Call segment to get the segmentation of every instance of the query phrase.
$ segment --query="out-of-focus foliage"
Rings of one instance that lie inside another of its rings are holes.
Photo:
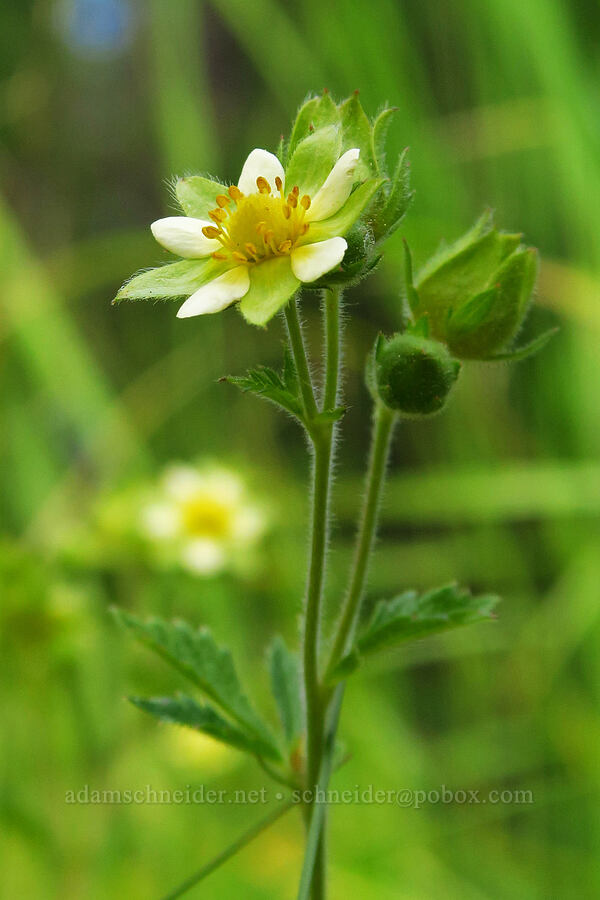
[[[209,626],[219,643],[227,637],[244,672],[261,672],[268,636],[277,630],[293,645],[302,587],[306,516],[306,460],[296,424],[217,379],[279,361],[281,326],[248,330],[235,310],[201,320],[177,321],[171,305],[108,305],[119,285],[135,268],[164,261],[146,225],[168,211],[163,183],[177,175],[215,172],[234,180],[249,148],[276,145],[306,93],[327,86],[338,99],[360,87],[362,105],[373,116],[384,101],[399,107],[387,135],[391,160],[409,144],[416,204],[389,243],[376,275],[348,296],[345,442],[338,461],[337,514],[328,598],[333,615],[345,582],[368,429],[369,399],[361,373],[377,331],[396,332],[403,270],[402,237],[409,239],[417,272],[442,239],[462,233],[487,203],[503,227],[520,229],[542,257],[538,298],[518,343],[557,323],[562,331],[539,356],[511,367],[467,364],[446,413],[429,421],[402,425],[369,590],[373,599],[456,579],[479,593],[502,593],[499,619],[393,651],[352,677],[341,729],[353,759],[336,774],[334,787],[428,790],[531,790],[533,803],[343,804],[334,808],[332,895],[367,898],[596,897],[600,891],[598,793],[600,434],[596,386],[600,377],[600,144],[597,52],[600,18],[592,0],[464,0],[444,5],[389,0],[353,3],[165,0],[32,0],[3,4],[0,13],[0,340],[1,344],[0,593],[2,730],[0,808],[3,889],[13,897],[146,898],[165,893],[265,812],[255,805],[65,804],[66,792],[93,789],[261,788],[265,780],[243,756],[199,736],[193,752],[185,734],[141,715],[122,700],[125,693],[175,693],[182,685],[143,651],[135,655],[107,613],[109,605]],[[110,550],[90,558],[59,552],[76,523],[87,524],[101,499],[158,474],[166,463],[201,457],[224,459],[274,504],[264,564],[242,580],[227,571],[202,580],[181,569],[156,570],[143,559]],[[210,897],[293,898],[302,851],[301,817],[292,812],[210,881]],[[316,296],[303,307],[312,342],[320,341]],[[269,709],[267,675],[254,677],[261,709]]]

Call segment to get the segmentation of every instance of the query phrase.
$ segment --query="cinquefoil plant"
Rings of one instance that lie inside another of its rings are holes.
[[[196,729],[254,756],[269,775],[289,792],[287,801],[169,896],[178,897],[297,802],[306,824],[307,844],[298,897],[322,900],[326,895],[325,804],[321,801],[335,767],[343,763],[335,742],[346,679],[378,650],[491,617],[496,596],[475,596],[451,583],[420,595],[412,590],[379,602],[363,628],[358,627],[391,440],[396,424],[404,418],[420,418],[441,412],[459,375],[462,359],[517,359],[542,347],[548,333],[522,349],[512,347],[533,293],[537,265],[535,252],[522,246],[520,235],[497,232],[488,213],[461,240],[444,249],[413,279],[411,256],[406,247],[406,287],[398,318],[405,323],[402,333],[378,339],[366,363],[366,378],[373,400],[373,426],[364,497],[353,562],[333,633],[323,635],[322,603],[325,585],[334,438],[344,409],[339,400],[342,290],[367,276],[380,259],[384,240],[398,227],[411,202],[406,152],[389,175],[383,161],[383,145],[392,110],[384,109],[373,122],[366,117],[356,94],[337,105],[327,92],[302,104],[286,142],[274,153],[258,148],[249,154],[236,185],[198,176],[181,178],[174,187],[183,215],[159,219],[151,227],[156,240],[181,259],[132,277],[115,299],[184,299],[177,312],[179,318],[216,313],[235,303],[249,324],[264,326],[282,309],[290,342],[280,372],[264,367],[223,379],[284,409],[305,429],[312,452],[312,509],[301,649],[297,656],[276,636],[268,653],[272,689],[281,718],[276,734],[254,707],[237,676],[229,651],[219,646],[209,631],[196,629],[183,622],[143,621],[124,610],[116,615],[135,636],[174,666],[204,699],[185,695],[163,698],[131,698],[135,705],[159,719]],[[317,387],[305,346],[298,310],[301,288],[321,289],[325,332],[322,386]]]

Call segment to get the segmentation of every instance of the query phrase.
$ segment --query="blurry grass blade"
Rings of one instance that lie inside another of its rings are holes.
[[[191,697],[184,695],[173,697],[147,698],[133,697],[128,698],[134,705],[161,721],[195,729],[219,741],[251,754],[265,757],[280,762],[280,754],[274,751],[271,744],[262,740],[252,733],[241,729],[226,720],[212,706],[200,704]]]

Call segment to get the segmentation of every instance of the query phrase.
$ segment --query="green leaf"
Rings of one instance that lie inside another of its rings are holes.
[[[521,361],[539,352],[560,329],[556,327],[553,327],[538,336],[528,343],[516,349],[495,355],[489,358],[490,361]]]
[[[302,732],[303,722],[300,688],[300,674],[299,661],[297,655],[290,652],[281,636],[277,636],[269,648],[268,658],[272,692],[275,699],[288,746],[294,746]]]
[[[336,214],[325,220],[318,222],[312,222],[308,233],[312,242],[322,241],[335,236],[343,236],[358,219],[371,200],[384,183],[385,179],[381,178],[373,178],[365,182],[354,190],[343,207]]]
[[[227,194],[227,187],[217,182],[203,176],[187,176],[177,180],[175,187],[176,197],[181,207],[187,216],[204,219],[208,219],[208,212],[216,207],[216,197],[220,194]]]
[[[199,703],[191,697],[184,695],[178,695],[174,697],[148,698],[132,697],[128,699],[137,707],[161,721],[188,727],[206,734],[215,739],[245,752],[280,762],[280,754],[274,750],[272,744],[264,741],[251,732],[245,731],[228,721],[209,705]]]
[[[245,729],[272,747],[273,753],[279,753],[276,743],[268,729],[251,705],[239,682],[229,649],[218,647],[208,629],[194,629],[182,621],[168,622],[155,617],[144,622],[133,614],[114,608],[115,616],[137,639],[155,652],[185,676]]]
[[[226,271],[227,267],[222,261],[207,258],[205,259],[183,260],[138,273],[122,286],[113,302],[115,303],[125,300],[156,299],[177,299],[189,296],[204,284]]]
[[[493,618],[492,611],[499,599],[494,595],[474,596],[454,583],[428,592],[420,596],[415,591],[408,591],[388,601],[381,601],[375,608],[371,618],[351,649],[334,668],[329,679],[331,684],[345,677],[357,668],[365,657],[382,648],[394,647],[406,642],[419,639],[457,627]]]
[[[308,98],[299,109],[291,134],[288,147],[288,156],[291,157],[299,143],[315,131],[331,125],[338,126],[340,121],[340,113],[329,92],[325,92],[320,96]]]
[[[303,407],[298,388],[297,376],[289,351],[286,351],[283,371],[281,375],[269,367],[261,366],[249,371],[243,376],[227,376],[221,380],[236,386],[245,392],[253,393],[277,405],[297,417],[300,421],[304,421]]]
[[[287,192],[291,190],[294,185],[299,187],[301,195],[305,193],[314,196],[324,182],[340,156],[341,144],[341,129],[333,124],[319,129],[299,142],[290,158],[286,171],[285,184]]]
[[[362,181],[377,174],[377,166],[373,150],[373,131],[372,126],[363,109],[358,97],[358,92],[355,93],[339,106],[342,126],[342,150],[345,151],[352,148],[357,148],[361,151],[356,170],[356,180]]]
[[[299,287],[300,283],[293,273],[289,256],[284,256],[271,259],[253,266],[250,275],[250,289],[240,302],[240,310],[247,322],[258,326],[264,326],[286,303]]]

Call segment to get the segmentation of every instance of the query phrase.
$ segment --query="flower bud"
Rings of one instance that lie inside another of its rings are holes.
[[[510,344],[520,328],[531,300],[537,273],[537,252],[521,245],[521,235],[499,232],[493,225],[490,212],[484,214],[471,231],[449,247],[445,248],[425,266],[415,284],[417,301],[413,312],[416,317],[427,315],[432,336],[446,343],[452,353],[462,359],[492,359]]]
[[[406,333],[395,335],[388,339],[379,336],[369,363],[368,381],[371,391],[389,408],[409,417],[428,416],[440,411],[444,406],[461,368],[460,362],[452,357],[445,346],[436,341],[416,334]]]

